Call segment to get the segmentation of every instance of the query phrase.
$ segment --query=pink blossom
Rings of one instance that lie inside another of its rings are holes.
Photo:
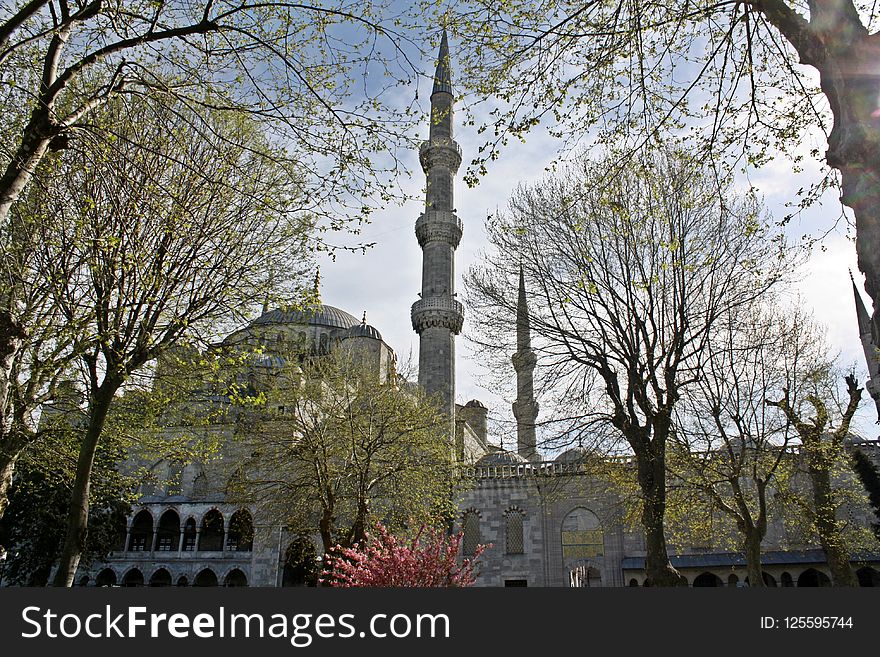
[[[321,583],[336,587],[464,587],[473,584],[478,573],[476,569],[478,558],[489,545],[479,545],[473,556],[459,561],[458,556],[463,536],[461,532],[451,536],[442,531],[422,526],[414,538],[408,542],[402,541],[389,533],[383,525],[377,523],[377,535],[367,537],[367,541],[347,549],[337,546],[334,555],[325,555]]]

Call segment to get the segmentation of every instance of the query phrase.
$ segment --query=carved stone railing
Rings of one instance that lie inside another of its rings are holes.
[[[426,328],[439,326],[448,328],[454,333],[460,333],[463,324],[464,308],[461,303],[449,297],[441,296],[422,298],[413,304],[411,310],[411,317],[414,330],[419,333]]]

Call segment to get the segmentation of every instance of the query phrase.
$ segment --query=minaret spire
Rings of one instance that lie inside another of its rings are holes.
[[[517,450],[519,455],[531,461],[536,461],[539,457],[536,447],[536,421],[539,407],[534,398],[534,389],[533,374],[537,359],[531,347],[530,332],[530,323],[523,269],[520,264],[518,298],[516,318],[517,340],[517,350],[512,358],[517,380],[517,398],[512,406],[514,415],[517,421]]]
[[[850,276],[852,283],[860,338],[868,367],[868,379],[866,387],[877,408],[878,422],[880,422],[880,353],[872,337],[872,331],[871,316],[865,305],[851,271]]]
[[[453,191],[454,179],[462,160],[460,148],[453,138],[453,103],[448,39],[444,28],[440,46],[431,97],[431,113],[428,140],[422,143],[419,151],[421,164],[427,178],[425,208],[416,222],[415,232],[423,253],[423,263],[421,299],[412,305],[411,315],[413,328],[420,336],[419,361],[419,384],[428,394],[436,397],[451,421],[450,431],[454,431],[455,400],[455,337],[461,330],[463,322],[463,305],[455,300],[454,281],[454,255],[462,236],[463,226],[455,211]]]

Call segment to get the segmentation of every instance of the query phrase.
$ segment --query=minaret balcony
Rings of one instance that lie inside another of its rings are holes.
[[[529,348],[524,350],[519,350],[512,355],[512,361],[514,368],[517,373],[521,372],[530,372],[536,367],[537,359],[535,352]]]
[[[428,243],[434,241],[446,242],[456,249],[459,244],[463,233],[463,223],[453,212],[441,210],[428,210],[417,219],[415,226],[415,231],[419,245],[423,248]]]
[[[426,173],[436,166],[442,166],[454,173],[458,170],[462,160],[462,152],[458,143],[453,140],[445,138],[436,138],[433,140],[425,141],[420,145],[419,154],[421,164],[423,169]]]
[[[432,327],[442,327],[447,328],[454,334],[459,334],[463,325],[464,313],[464,308],[461,303],[447,296],[436,296],[420,299],[412,305],[411,312],[412,326],[417,333],[421,333],[424,329]]]

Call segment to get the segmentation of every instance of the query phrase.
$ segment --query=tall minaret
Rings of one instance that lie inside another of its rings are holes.
[[[517,421],[517,450],[519,455],[531,461],[539,459],[536,447],[536,420],[539,408],[534,398],[533,372],[536,365],[536,356],[530,341],[530,321],[527,303],[523,269],[520,265],[518,299],[516,320],[517,336],[517,350],[512,357],[517,379],[517,398],[512,406],[514,415]]]
[[[871,319],[851,272],[850,273],[853,287],[860,338],[867,363],[868,373],[868,380],[865,387],[876,404],[878,415],[878,422],[880,422],[880,355],[872,337]]]
[[[463,322],[463,305],[454,299],[454,253],[462,237],[463,225],[455,213],[453,198],[453,180],[462,160],[460,148],[453,138],[453,102],[447,35],[444,29],[433,85],[429,139],[420,145],[420,159],[427,181],[425,210],[416,222],[415,232],[423,253],[423,262],[421,298],[410,309],[413,327],[420,337],[419,364],[419,384],[428,394],[437,396],[450,419],[454,421],[455,405],[455,337],[461,330]]]

